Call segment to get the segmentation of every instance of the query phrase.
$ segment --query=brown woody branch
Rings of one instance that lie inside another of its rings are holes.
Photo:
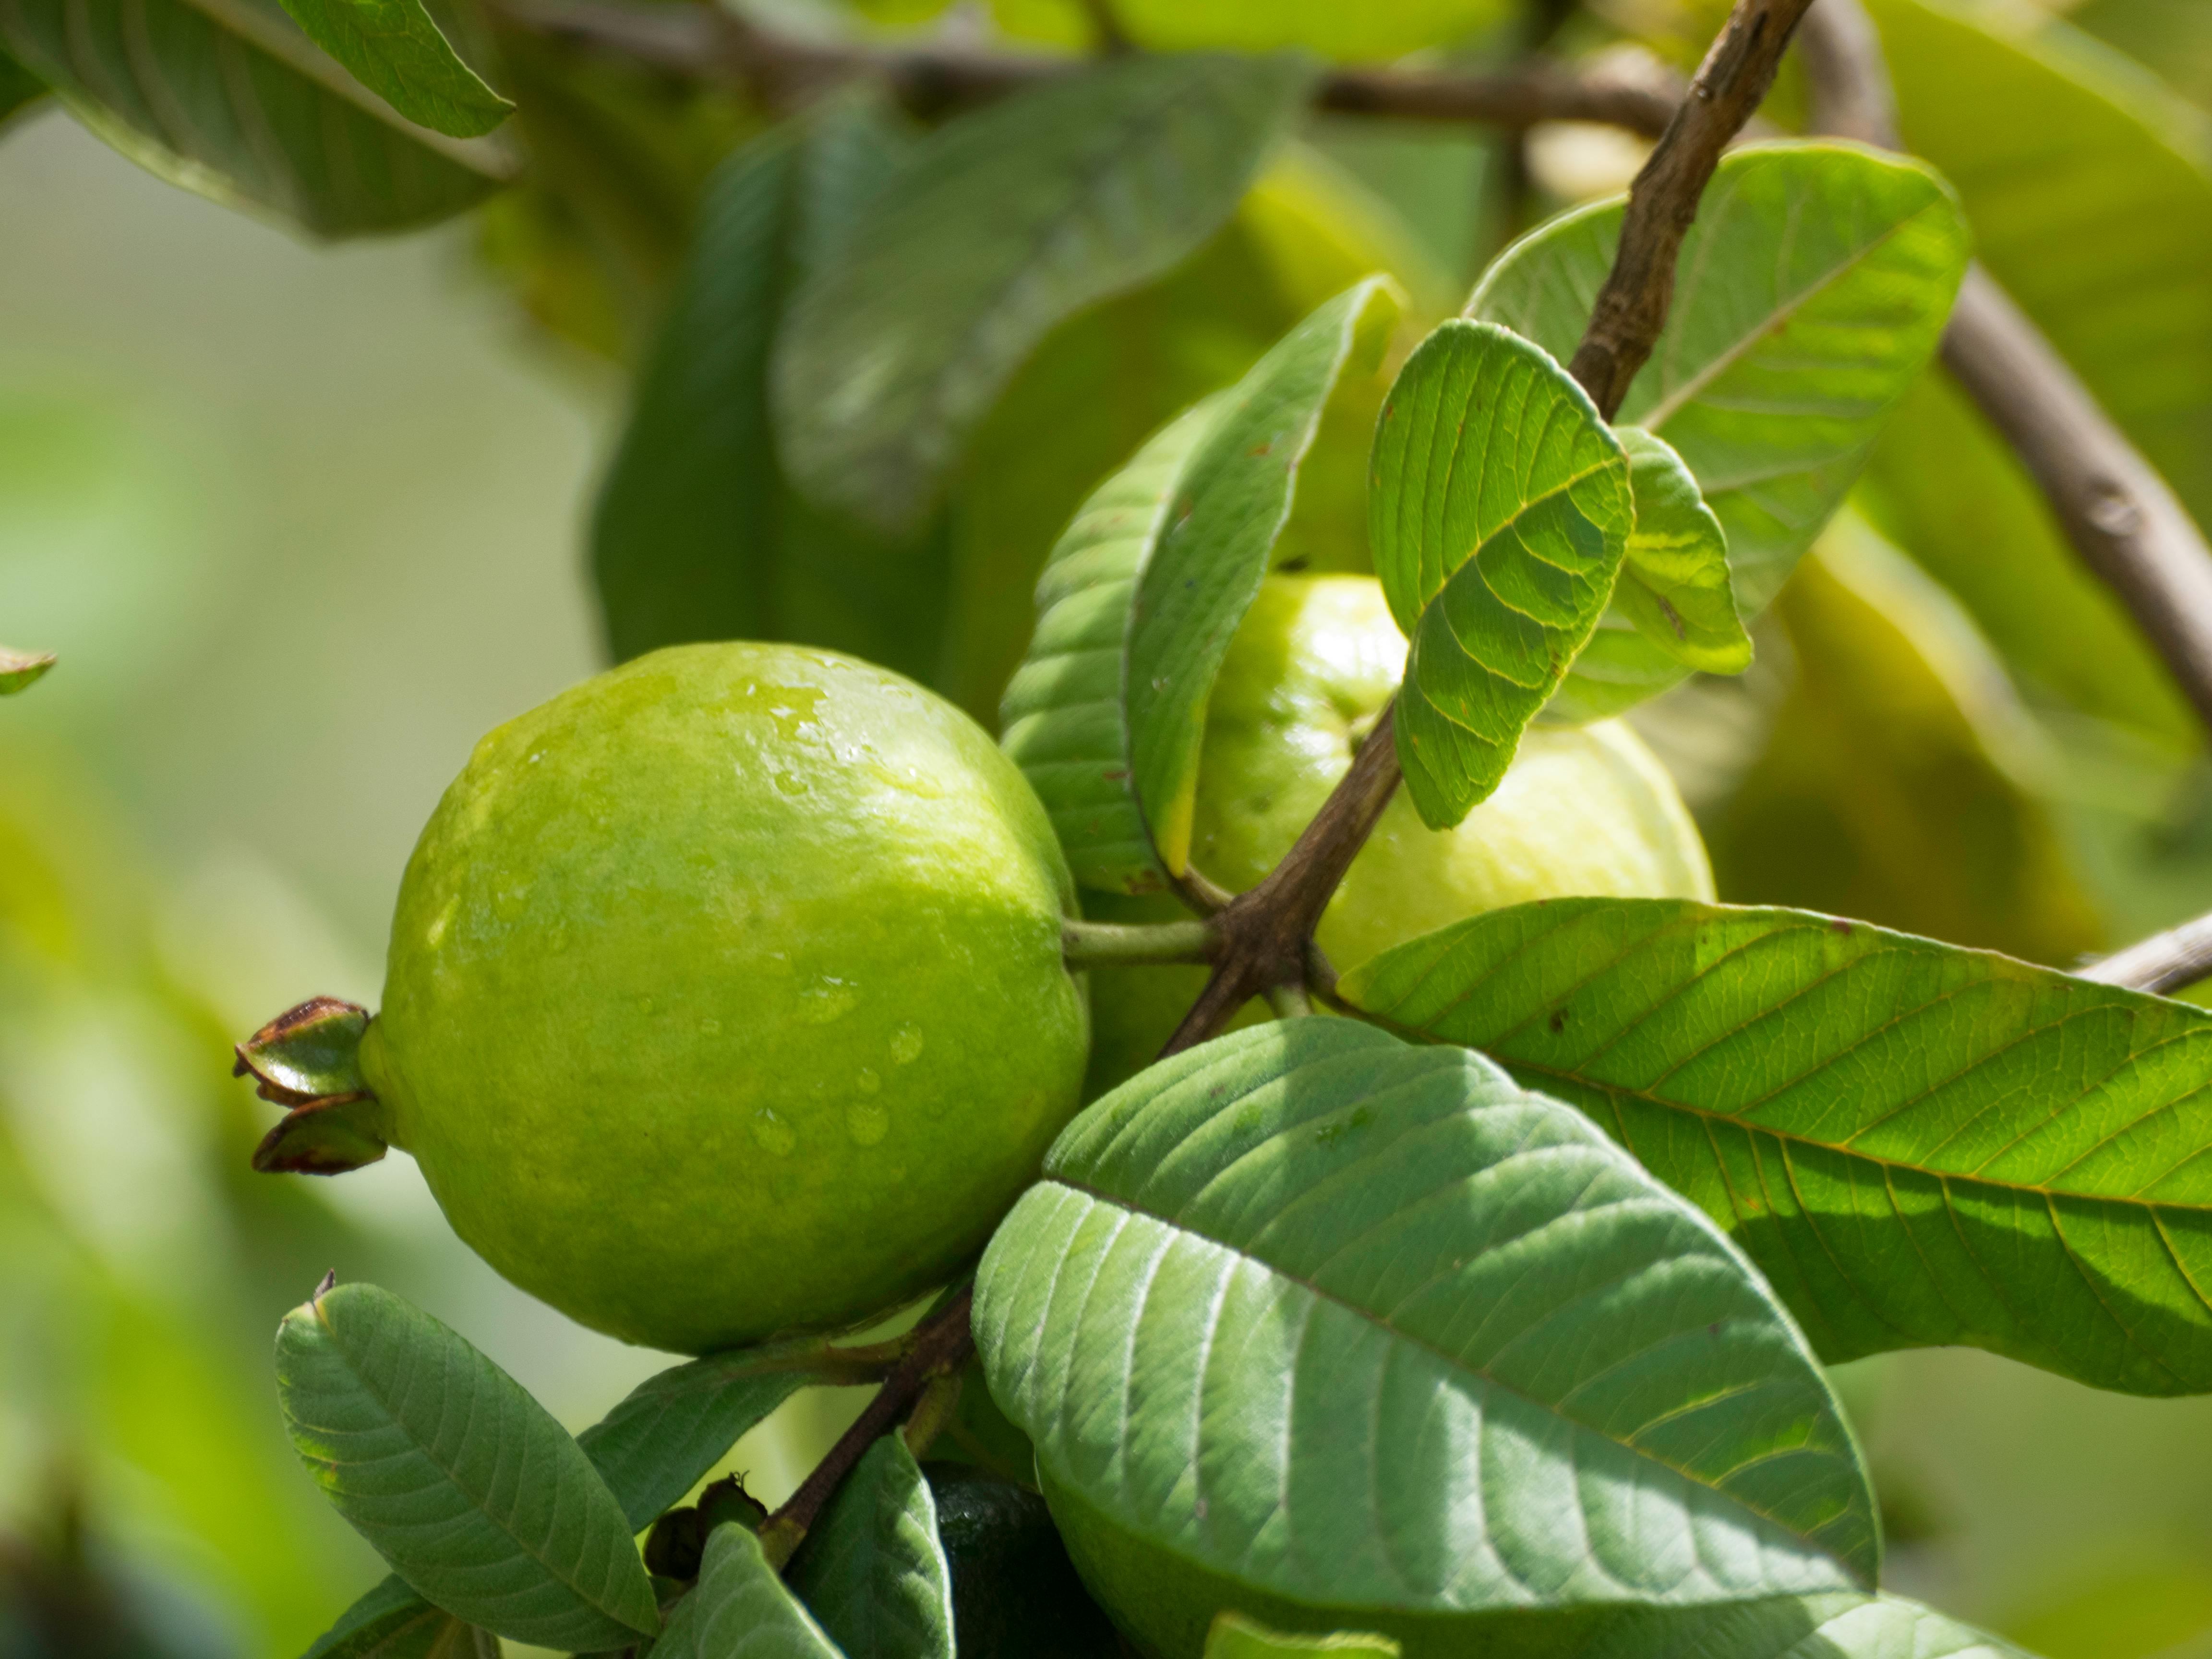
[[[1671,305],[1676,255],[1720,155],[1763,100],[1795,27],[1812,0],[1739,0],[1632,187],[1620,248],[1571,369],[1609,420],[1655,343]],[[1223,939],[1221,957],[1209,982],[1163,1052],[1177,1053],[1218,1033],[1249,998],[1304,988],[1309,977],[1312,936],[1322,914],[1401,780],[1391,709],[1386,708],[1342,780],[1285,858],[1265,880],[1213,917]]]
[[[884,85],[907,107],[933,114],[984,103],[1086,67],[1082,59],[930,44],[892,48],[848,41],[805,39],[772,31],[726,9],[702,4],[624,4],[599,0],[498,0],[502,20],[536,33],[637,62],[685,79],[744,87],[774,108],[794,107],[841,82],[863,78]],[[1337,112],[1518,128],[1549,120],[1576,120],[1617,125],[1652,136],[1663,130],[1675,103],[1665,87],[1620,76],[1584,76],[1543,64],[1488,76],[1343,69],[1324,74],[1316,85],[1316,106]]]
[[[1986,270],[1971,267],[1942,343],[1942,360],[2032,472],[2077,555],[2122,600],[2201,718],[2212,726],[2212,546],[2162,479],[2100,406],[2076,374]],[[1801,37],[1815,130],[1901,149],[1894,104],[1879,38],[1858,0],[1819,0]]]

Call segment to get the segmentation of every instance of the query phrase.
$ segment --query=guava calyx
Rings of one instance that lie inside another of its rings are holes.
[[[658,1577],[688,1581],[697,1577],[708,1534],[715,1526],[732,1522],[757,1534],[769,1518],[769,1510],[745,1489],[743,1474],[732,1474],[703,1488],[696,1506],[673,1509],[658,1517],[648,1534],[643,1553],[647,1569]]]
[[[291,1109],[256,1147],[252,1165],[261,1173],[339,1174],[379,1160],[386,1153],[377,1098],[368,1087],[359,1063],[359,1045],[371,1018],[366,1008],[333,997],[316,997],[288,1010],[237,1047],[234,1075],[254,1077],[259,1097]]]

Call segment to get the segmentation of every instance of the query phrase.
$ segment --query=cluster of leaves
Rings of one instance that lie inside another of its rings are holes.
[[[2212,1015],[1998,957],[1800,911],[1592,898],[1495,912],[1351,965],[1336,988],[1344,1014],[1248,1030],[1152,1066],[1072,1124],[975,1270],[974,1370],[946,1436],[1042,1493],[1089,1590],[1148,1649],[1173,1656],[1486,1650],[1566,1655],[1998,1654],[2002,1645],[1883,1592],[1873,1483],[1820,1364],[1914,1345],[1970,1343],[2096,1386],[2160,1395],[2212,1390],[2203,1176]],[[1766,143],[1731,155],[1705,194],[1653,359],[1610,419],[1564,370],[1622,232],[1617,201],[1553,219],[1492,262],[1459,316],[1431,326],[1411,272],[1323,236],[1275,166],[1317,71],[1244,37],[1247,55],[1129,55],[921,130],[868,97],[837,96],[734,149],[705,176],[592,526],[593,561],[617,653],[697,636],[797,637],[873,656],[998,712],[1085,887],[1145,894],[1187,875],[1204,712],[1230,639],[1271,568],[1370,564],[1411,646],[1394,741],[1422,818],[1452,825],[1496,787],[1532,720],[1591,721],[1752,662],[1753,630],[1874,458],[1869,511],[1914,545],[1943,511],[1913,444],[1989,469],[1988,440],[1927,371],[1968,253],[1960,196],[1930,167],[1840,144]],[[297,1449],[330,1498],[394,1569],[313,1650],[347,1659],[482,1652],[491,1636],[549,1647],[923,1659],[991,1651],[931,1473],[900,1431],[875,1441],[812,1527],[715,1525],[689,1574],[654,1576],[635,1543],[776,1405],[863,1363],[819,1341],[718,1354],[663,1373],[576,1438],[459,1336],[383,1291],[348,1284],[295,1311],[279,1335],[281,1399]],[[169,177],[334,234],[426,222],[480,201],[517,167],[488,135],[510,110],[412,0],[139,0],[127,13],[15,0],[0,10],[9,71]],[[2033,584],[1960,593],[2045,678],[2148,726],[2176,718],[2154,669],[2115,678],[2041,623],[2077,591],[2030,514]],[[1911,0],[1884,0],[1911,116],[1914,73],[1965,61],[1993,84],[2035,61]],[[1974,213],[1992,263],[2021,260],[2080,192]],[[2152,367],[2104,349],[2080,320],[2124,418],[2160,418]],[[1929,128],[1924,149],[1957,154],[1969,208],[2002,169],[1972,134]],[[559,149],[521,48],[507,63],[537,150]],[[1127,9],[1139,28],[1197,27],[1188,6]],[[2069,108],[2098,143],[2130,142],[2088,98]],[[0,691],[42,666],[0,655]]]

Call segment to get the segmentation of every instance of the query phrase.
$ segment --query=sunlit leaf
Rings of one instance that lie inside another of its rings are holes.
[[[1148,891],[1187,865],[1206,701],[1227,646],[1258,588],[1291,502],[1297,469],[1339,377],[1373,368],[1398,310],[1388,279],[1370,278],[1316,311],[1232,387],[1199,404],[1159,434],[1085,502],[1054,550],[1037,591],[1038,622],[1028,659],[1009,687],[1000,711],[1005,745],[1044,800],[1079,882],[1110,890]]]
[[[1838,143],[1748,145],[1723,160],[1684,242],[1669,319],[1616,417],[1657,434],[1682,456],[1724,529],[1738,611],[1747,621],[1762,611],[1850,486],[1891,410],[1929,361],[1968,256],[1965,221],[1945,184],[1924,165]],[[1565,361],[1571,356],[1617,247],[1623,207],[1614,201],[1569,214],[1526,237],[1493,265],[1468,303],[1468,314],[1510,326]],[[1570,689],[1561,711],[1577,720],[1617,712],[1687,672],[1657,647],[1616,629]]]
[[[1203,1659],[1307,1659],[1307,1656],[1327,1655],[1371,1656],[1371,1659],[1396,1659],[1401,1650],[1400,1643],[1385,1637],[1342,1632],[1323,1636],[1295,1635],[1273,1631],[1234,1612],[1224,1612],[1215,1618],[1207,1636]]]
[[[1584,392],[1542,349],[1492,325],[1452,321],[1437,329],[1408,359],[1390,393],[1376,434],[1370,489],[1370,538],[1376,574],[1410,647],[1395,731],[1408,789],[1425,823],[1437,830],[1456,823],[1503,779],[1525,726],[1555,690],[1610,600],[1633,520],[1628,458]]]
[[[719,1525],[709,1534],[697,1585],[678,1605],[653,1651],[656,1659],[846,1659],[763,1557],[757,1537],[741,1525]]]
[[[895,531],[917,526],[975,424],[1047,331],[1080,308],[1164,273],[1227,221],[1310,82],[1311,70],[1302,58],[1182,56],[1135,58],[1020,94],[950,123],[931,137],[893,190],[876,196],[836,258],[802,287],[778,347],[773,373],[779,445],[795,480],[810,495]]]
[[[1595,1639],[1573,1650],[1574,1659],[2030,1659],[2022,1650],[1899,1596],[1820,1595],[1751,1603],[1713,1612],[1696,1620],[1670,1621],[1646,1614],[1627,1614],[1607,1625]]]
[[[1522,1080],[1581,1106],[1662,1179],[1708,1211],[1759,1264],[1827,1360],[1939,1343],[1980,1346],[2100,1387],[2159,1395],[2212,1389],[2212,1310],[2198,1290],[2212,1273],[2212,1012],[1985,954],[1808,913],[1660,900],[1562,899],[1487,914],[1395,949],[1346,975],[1341,994],[1398,1030],[1481,1048]]]
[[[1737,613],[1729,578],[1725,533],[1680,457],[1662,440],[1638,427],[1616,429],[1631,461],[1635,517],[1613,601],[1642,635],[1681,662],[1704,672],[1738,673],[1750,663],[1752,645]]]
[[[789,1582],[846,1659],[952,1659],[954,1631],[950,1569],[938,1536],[936,1509],[930,1487],[900,1434],[878,1438],[848,1477],[790,1565]]]
[[[1309,1018],[1243,1030],[1161,1062],[1078,1117],[994,1240],[978,1272],[975,1328],[994,1395],[1035,1441],[1044,1487],[1087,1582],[1151,1650],[1195,1653],[1224,1604],[1285,1628],[1356,1627],[1468,1652],[1538,1613],[1643,1604],[1679,1612],[1744,1597],[1866,1586],[1880,1553],[1864,1471],[1822,1374],[1757,1274],[1700,1215],[1635,1166],[1576,1111],[1519,1088],[1481,1057],[1446,1047],[1418,1048],[1351,1021]]]
[[[451,137],[480,137],[498,126],[515,106],[488,86],[460,58],[419,0],[283,0],[286,11],[311,39],[408,120]]]
[[[395,229],[449,216],[473,204],[507,178],[511,169],[497,151],[414,126],[344,71],[268,0],[15,0],[0,10],[0,43],[40,77],[99,136],[161,177],[220,200],[258,204],[326,237]]]
[[[420,1595],[462,1619],[518,1641],[587,1651],[620,1647],[659,1627],[654,1597],[622,1509],[579,1447],[521,1387],[452,1330],[386,1291],[359,1284],[326,1291],[285,1317],[277,1344],[279,1398],[296,1449],[333,1504]]]

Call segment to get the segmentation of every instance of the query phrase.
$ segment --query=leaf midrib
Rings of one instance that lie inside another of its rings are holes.
[[[1486,1386],[1525,1402],[1635,1457],[1673,1474],[1694,1490],[1707,1492],[1761,1520],[1836,1565],[1853,1584],[1863,1581],[1841,1556],[1768,1511],[1643,1447],[1630,1443],[1491,1374],[1487,1370],[1407,1333],[1373,1310],[1363,1308],[1261,1255],[1201,1231],[1133,1200],[1111,1193],[1060,1172],[1048,1172],[1040,1182],[1060,1185],[1098,1204],[1153,1221],[1175,1234],[1199,1239],[1280,1279],[1301,1287],[1320,1302],[1333,1304],[1443,1364],[1448,1370],[1479,1379]],[[1751,1459],[1729,1469],[1730,1475],[1761,1460]]]

